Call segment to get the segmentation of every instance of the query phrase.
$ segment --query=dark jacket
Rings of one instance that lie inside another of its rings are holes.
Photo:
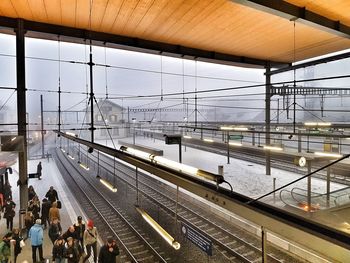
[[[77,247],[74,245],[70,247],[68,246],[67,245],[64,254],[66,259],[67,257],[67,262],[70,263],[78,263],[80,258],[80,254]]]
[[[66,240],[66,242],[68,237],[72,237],[74,240],[78,240],[78,236],[76,232],[74,231],[75,232],[70,232],[69,229],[61,236]]]
[[[34,200],[30,200],[28,204],[28,206],[27,210],[32,212],[34,218],[34,222],[35,220],[40,218],[39,213],[40,215],[40,203],[39,201],[37,202],[32,201]]]
[[[52,242],[53,242],[59,237],[62,230],[60,223],[58,222],[57,224],[51,223],[51,225],[49,227],[48,234]]]
[[[15,241],[14,251],[16,257],[17,256],[21,253],[22,249],[20,245],[20,243],[22,240],[22,238],[18,235],[13,235],[12,239],[16,240]]]
[[[41,210],[42,208],[41,216],[42,214],[42,219],[47,219],[49,216],[49,210],[51,207],[51,203],[48,201],[43,201],[42,203],[42,207]]]
[[[57,192],[54,188],[52,191],[50,190],[46,193],[45,197],[49,199],[48,200],[52,203],[51,204],[58,200],[59,200]]]
[[[117,245],[110,246],[107,244],[106,244],[102,246],[99,253],[98,262],[101,263],[116,263],[116,258],[119,254],[119,249]],[[113,248],[113,251],[111,252],[110,253],[109,248]]]
[[[74,226],[76,234],[78,238],[78,239],[82,241],[83,240],[83,236],[85,229],[85,224],[83,221],[81,224],[75,223]]]
[[[66,250],[64,242],[63,244],[59,244],[55,243],[52,250],[52,255],[53,259],[61,258],[59,259],[61,259],[65,257],[65,250]]]
[[[13,218],[15,215],[15,210],[14,210],[16,206],[16,204],[12,201],[10,201],[5,203],[5,207],[4,218]]]
[[[37,174],[40,176],[42,172],[42,166],[40,162],[37,166]]]

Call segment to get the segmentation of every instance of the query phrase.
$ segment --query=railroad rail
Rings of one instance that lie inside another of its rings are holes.
[[[176,205],[176,193],[172,188],[163,186],[161,191],[154,186],[159,186],[156,180],[139,171],[138,191],[152,203],[158,206],[173,218],[174,218],[177,205],[177,217],[179,221],[182,221],[189,225],[212,240],[217,250],[228,260],[232,262],[252,262],[257,263],[262,261],[260,245],[260,240],[237,227],[229,226],[221,219],[216,216],[206,212],[182,198],[179,199],[179,203]],[[99,166],[107,170],[115,170],[120,179],[136,190],[136,179],[129,174],[135,174],[135,170],[131,167],[118,162],[118,166],[112,163],[115,161],[102,154],[98,158],[92,154],[89,157],[94,166]],[[299,262],[298,260],[276,249],[273,251],[277,254],[269,253],[267,256],[268,262]],[[280,261],[279,257],[283,258]]]
[[[56,150],[56,160],[58,160],[58,166],[72,191],[84,209],[86,209],[87,214],[92,217],[99,226],[99,231],[102,236],[106,237],[112,233],[118,240],[124,254],[123,257],[124,262],[130,261],[133,262],[142,262],[146,263],[151,262],[167,262],[160,254],[145,238],[143,234],[130,223],[132,220],[120,210],[112,199],[100,191],[90,182],[82,174],[79,170],[78,166],[74,165],[69,159],[58,150]],[[74,176],[72,174],[71,174],[73,170]]]

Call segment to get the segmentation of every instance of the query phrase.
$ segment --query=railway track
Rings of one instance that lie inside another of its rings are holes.
[[[122,262],[142,262],[146,263],[150,262],[168,262],[160,255],[165,253],[163,252],[158,252],[146,239],[144,234],[132,224],[133,220],[127,215],[116,205],[114,200],[97,189],[86,177],[82,175],[76,164],[72,164],[70,160],[58,150],[56,150],[56,158],[58,166],[64,178],[82,207],[86,210],[86,214],[95,221],[101,236],[105,238],[113,233],[113,235],[117,238],[122,249]]]
[[[177,216],[178,220],[185,223],[211,239],[217,251],[223,255],[227,261],[234,262],[252,262],[257,263],[262,261],[260,245],[260,241],[243,231],[237,227],[229,226],[216,216],[205,212],[201,209],[187,201],[185,198],[180,198],[177,206],[176,203],[176,191],[168,186],[164,185],[160,188],[155,179],[150,179],[149,176],[145,177],[143,173],[139,171],[138,191],[152,203],[158,206],[173,218],[175,217],[176,205],[178,210]],[[135,174],[135,170],[128,166],[118,163],[117,167],[113,164],[113,160],[102,154],[99,158],[99,166],[109,170],[116,169],[118,176],[136,191],[136,179],[129,174]],[[286,254],[280,260],[281,254],[279,250],[273,250],[278,252],[277,254],[269,253],[267,257],[268,262],[303,262],[297,260]],[[89,155],[93,162],[97,162],[97,158],[93,155]]]

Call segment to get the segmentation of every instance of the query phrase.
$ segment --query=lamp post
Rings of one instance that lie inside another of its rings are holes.
[[[135,127],[136,123],[136,118],[132,118],[133,126],[133,143],[135,146],[135,142],[136,138],[135,139],[136,136],[135,131],[136,131]]]

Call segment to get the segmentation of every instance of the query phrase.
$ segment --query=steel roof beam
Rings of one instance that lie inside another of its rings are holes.
[[[195,60],[214,63],[256,68],[264,68],[268,62],[274,67],[278,68],[289,65],[286,63],[273,61],[269,61],[253,58],[243,56],[239,56],[212,51],[188,47],[172,44],[124,36],[75,28],[32,21],[27,20],[23,20],[24,28],[28,31],[27,36],[46,39],[57,40],[58,35],[67,37],[60,40],[76,43],[84,43],[84,40],[89,39],[93,40],[93,44],[102,46],[105,45],[112,48],[118,48],[147,53],[160,54],[167,56],[180,57]],[[0,16],[0,27],[11,28],[15,28],[17,24],[17,20],[18,19]],[[9,33],[4,28],[3,32]]]
[[[270,71],[270,72],[264,74],[266,74],[272,75],[294,70],[304,68],[330,62],[348,58],[350,57],[350,52],[345,52],[347,53],[339,54],[323,58],[294,65]]]
[[[295,20],[302,23],[312,26],[324,31],[346,38],[350,38],[350,27],[338,21],[330,19],[324,16],[306,9],[305,7],[300,7],[281,0],[230,0],[233,2],[241,4],[274,15],[293,21]]]

